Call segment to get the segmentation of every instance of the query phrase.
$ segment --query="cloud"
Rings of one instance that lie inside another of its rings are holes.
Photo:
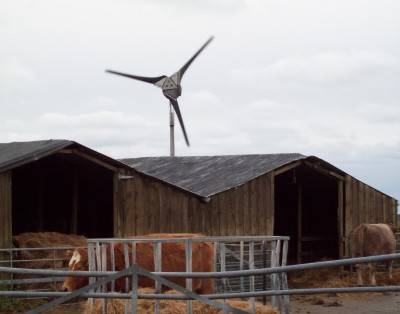
[[[33,87],[37,87],[41,84],[38,78],[37,78],[32,70],[22,64],[17,60],[11,60],[13,61],[8,61],[0,65],[0,93],[4,93],[4,94],[15,91],[20,91],[29,88]]]
[[[302,56],[288,57],[277,61],[264,67],[258,68],[244,68],[238,69],[233,72],[233,79],[260,87],[270,86],[278,88],[295,88],[299,87],[318,88],[353,88],[354,86],[371,85],[377,84],[380,86],[386,82],[399,82],[400,78],[400,58],[386,53],[371,51],[354,51],[350,52],[328,52]]]

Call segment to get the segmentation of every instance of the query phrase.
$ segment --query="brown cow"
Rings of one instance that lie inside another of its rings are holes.
[[[397,230],[389,225],[380,223],[381,224],[362,224],[355,229],[352,239],[352,257],[363,257],[395,253],[396,243],[395,233]],[[376,270],[376,262],[368,264],[370,282],[374,287],[376,284],[375,276]],[[356,265],[359,286],[363,285],[361,265]],[[392,279],[392,267],[393,261],[386,261],[389,279]]]
[[[186,245],[182,242],[172,242],[170,243],[162,243],[162,260],[161,267],[163,272],[186,272],[186,260],[185,255]],[[209,242],[192,242],[192,272],[213,272],[214,263],[214,245]],[[144,268],[149,271],[154,271],[153,243],[136,243],[136,260],[139,266]],[[70,270],[88,270],[88,249],[76,249],[67,253],[70,258],[69,267]],[[192,281],[193,292],[204,294],[214,294],[214,280],[211,278],[203,279],[199,278]],[[88,284],[88,277],[66,277],[61,289],[64,291],[74,291]],[[115,270],[118,271],[125,269],[124,246],[122,243],[115,243],[114,248]],[[153,234],[142,236],[137,238],[158,238],[195,237],[204,236],[201,234]],[[144,277],[140,277],[138,283],[138,287],[154,287],[154,280]],[[115,290],[125,292],[125,279],[121,278],[115,282]],[[185,287],[186,282],[184,278],[166,278],[169,280],[181,286]],[[107,247],[107,269],[111,271],[110,262],[110,244]],[[132,252],[130,247],[129,257],[131,263]]]

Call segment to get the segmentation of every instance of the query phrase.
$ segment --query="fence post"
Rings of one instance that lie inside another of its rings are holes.
[[[161,272],[162,270],[162,243],[160,242],[153,242],[154,258],[154,268],[155,272]],[[161,293],[161,283],[157,280],[155,283],[155,294],[157,294]],[[159,313],[160,307],[160,300],[158,299],[156,300],[155,301],[155,313]]]
[[[116,243],[112,242],[108,245],[110,245],[111,264],[111,270],[114,271],[115,271],[115,244]],[[112,291],[115,291],[115,281],[112,281],[111,288]]]
[[[101,250],[101,261],[102,259],[101,267],[102,265],[101,270],[103,271],[107,271],[107,247],[107,243],[104,243],[100,246]],[[106,313],[107,299],[103,297],[102,302],[103,313]],[[103,293],[107,292],[107,283],[105,283],[100,288]],[[111,243],[109,243],[108,245],[110,248],[111,244]],[[114,281],[115,280],[111,281],[114,282]]]
[[[254,252],[254,241],[250,241],[249,244],[249,268],[250,270],[254,270],[255,269]],[[253,292],[255,291],[255,278],[254,276],[250,276],[250,291]],[[251,311],[253,313],[255,313],[255,297],[250,297]]]
[[[266,242],[264,241],[262,241],[262,247],[261,245],[262,253],[262,267],[265,268],[266,268],[266,257],[267,259],[266,250]],[[266,289],[266,275],[265,273],[262,277],[262,288],[264,292]],[[263,305],[266,305],[266,296],[263,296]]]
[[[186,256],[186,272],[192,272],[192,249],[193,249],[192,245],[192,241],[189,237],[187,240],[186,238],[186,246],[185,250]],[[186,288],[190,291],[194,290],[193,289],[192,278],[186,278]],[[187,313],[188,313],[192,314],[192,300],[188,300],[186,304]]]
[[[131,306],[132,306],[131,310],[132,314],[135,314],[137,311],[138,292],[138,266],[135,262],[133,265],[133,270],[131,278],[132,278],[132,292],[131,290],[132,295],[131,300],[132,298]]]
[[[289,240],[283,240],[282,260],[280,267],[281,266],[286,266],[287,264],[288,241]],[[282,289],[284,290],[288,290],[288,286],[287,277],[286,273],[281,273],[282,283]],[[284,295],[284,300],[286,313],[290,313],[290,300],[288,295]]]
[[[95,259],[96,259],[95,254],[94,246],[92,242],[89,242],[88,245],[88,258],[89,268],[88,266],[89,271],[94,271],[96,270]],[[90,308],[92,308],[94,303],[94,299],[93,298],[89,298],[89,302]],[[96,279],[93,277],[89,277],[89,284],[93,284],[94,283]],[[94,292],[95,291],[94,287],[90,292]]]
[[[244,240],[240,241],[240,270],[243,270],[244,264]],[[240,278],[241,287],[241,291],[244,292],[245,290],[244,282],[244,278],[242,275]]]
[[[218,242],[220,247],[220,256],[221,272],[225,272],[226,270],[226,244],[223,240],[222,242]],[[224,278],[220,281],[222,282],[223,292],[224,294],[226,291],[226,286],[227,280],[228,279]],[[223,306],[224,304],[223,314],[226,314],[226,299],[223,299]]]

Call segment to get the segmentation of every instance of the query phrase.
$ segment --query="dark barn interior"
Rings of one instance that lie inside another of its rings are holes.
[[[99,165],[77,155],[69,153],[57,153],[12,170],[12,203],[13,213],[12,222],[14,235],[25,232],[39,232],[52,231],[77,234],[89,237],[113,237],[113,172]]]
[[[289,261],[303,262],[312,261],[323,258],[338,258],[338,234],[339,230],[338,225],[338,184],[336,179],[314,170],[305,165],[300,165],[275,177],[275,235],[287,235],[291,237],[288,255]]]

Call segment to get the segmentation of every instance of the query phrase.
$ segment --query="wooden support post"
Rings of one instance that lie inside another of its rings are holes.
[[[45,194],[44,187],[44,183],[43,172],[42,175],[40,175],[38,182],[38,190],[39,188],[37,199],[37,210],[38,216],[37,218],[38,224],[37,226],[38,230],[42,232],[44,227],[44,192]]]
[[[72,213],[70,229],[70,233],[73,234],[77,234],[78,230],[77,221],[78,223],[78,207],[79,201],[78,203],[79,193],[79,174],[75,170],[73,181],[72,209]]]
[[[0,173],[0,221],[2,222],[2,226],[0,229],[0,248],[12,248],[12,186],[11,182],[12,178],[11,170],[6,172]],[[10,253],[4,252],[0,252],[0,260],[10,260]],[[10,279],[10,274],[0,273],[0,279],[6,280]],[[1,266],[9,266],[4,264]]]
[[[344,205],[343,207],[344,202],[343,195],[343,181],[339,179],[338,184],[338,239],[339,253],[339,257],[340,259],[344,258],[346,245],[345,246],[346,238],[344,232],[344,215],[343,210],[344,212]]]
[[[301,263],[302,261],[302,208],[302,195],[303,189],[302,184],[299,180],[297,186],[297,212],[298,216],[297,225],[297,263]]]

